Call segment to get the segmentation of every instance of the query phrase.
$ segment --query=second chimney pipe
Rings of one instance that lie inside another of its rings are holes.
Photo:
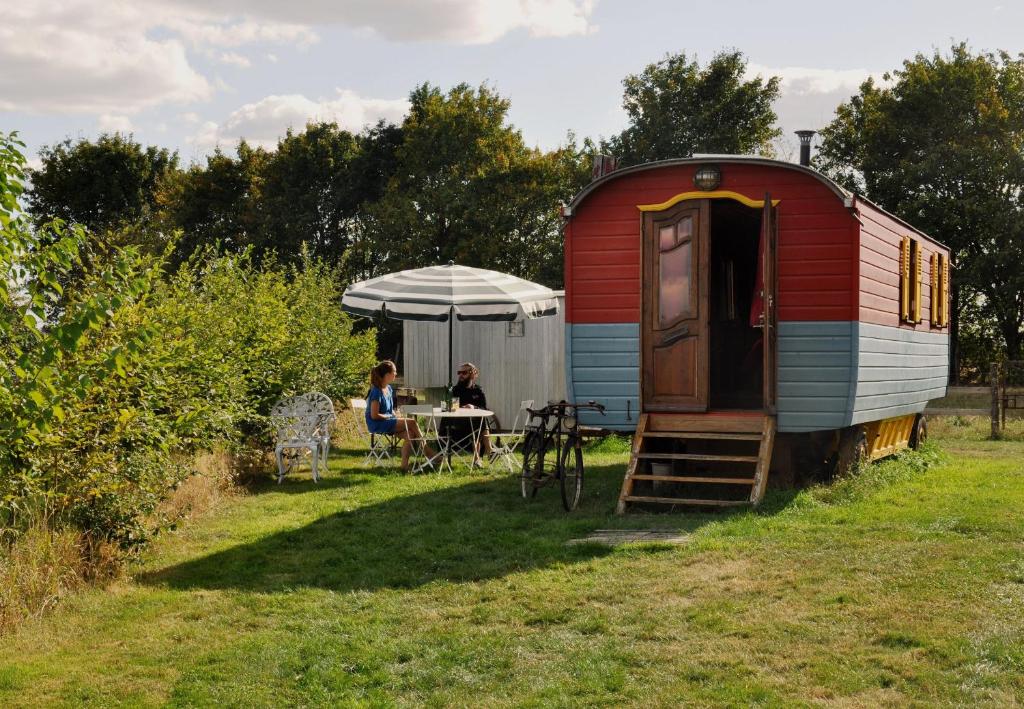
[[[811,148],[811,142],[813,137],[817,132],[813,130],[799,130],[794,132],[798,135],[800,142],[800,155],[799,164],[802,166],[810,166]]]

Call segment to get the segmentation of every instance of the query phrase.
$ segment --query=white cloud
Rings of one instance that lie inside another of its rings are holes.
[[[266,148],[273,148],[289,128],[300,130],[310,121],[335,121],[340,127],[354,132],[381,119],[396,122],[402,119],[408,108],[406,99],[382,99],[362,97],[352,91],[339,89],[335,98],[312,100],[300,94],[267,96],[259,101],[243,105],[232,113],[220,124],[210,121],[203,123],[188,141],[201,150],[209,150],[216,146],[229,147],[241,139]]]
[[[272,22],[247,19],[235,19],[236,15],[224,16],[204,13],[199,9],[206,5],[199,5],[194,11],[185,7],[185,12],[194,12],[200,10],[198,14],[181,14],[182,9],[178,9],[177,14],[167,14],[162,24],[197,46],[237,47],[254,43],[274,43],[307,46],[318,41],[318,37],[310,27],[290,22]],[[248,10],[243,6],[238,9],[238,14],[245,14]],[[167,5],[178,4],[169,1]]]
[[[493,42],[512,31],[525,30],[536,37],[562,37],[589,33],[597,29],[590,21],[596,0],[389,0],[349,0],[345,2],[331,2],[327,0],[297,0],[287,3],[276,0],[175,0],[178,4],[232,17],[243,15],[279,23],[300,23],[304,25],[341,25],[357,29],[368,29],[390,40],[439,40],[470,44]]]
[[[851,95],[857,91],[861,83],[873,74],[866,69],[833,70],[802,67],[788,67],[774,68],[750,63],[747,68],[748,76],[760,75],[764,77],[777,76],[781,78],[781,87],[783,92],[802,96],[813,94],[834,93],[838,91],[849,92]]]
[[[242,67],[248,66],[250,59],[234,51],[217,52],[213,49],[234,48],[253,43],[280,43],[305,46],[317,40],[311,28],[291,22],[249,18],[243,9],[235,15],[216,14],[201,6],[191,7],[173,0],[25,0],[5,6],[0,32],[0,110],[46,113],[67,112],[124,115],[167,103],[189,103],[210,98],[215,87],[190,61],[190,49],[217,61]]]
[[[596,0],[351,0],[294,0],[286,3],[275,0],[24,0],[6,5],[0,31],[0,110],[45,113],[66,112],[124,116],[167,103],[186,104],[205,100],[222,87],[192,65],[190,53],[234,66],[247,67],[252,61],[237,49],[243,46],[277,44],[302,48],[318,41],[314,26],[340,25],[395,40],[437,40],[468,44],[492,42],[511,32],[521,30],[538,37],[558,37],[584,34],[596,30],[590,20]],[[266,53],[269,62],[277,61],[275,55]]]
[[[5,8],[0,37],[0,109],[36,112],[130,113],[165,102],[184,102],[200,100],[210,96],[210,84],[189,65],[183,43],[175,38],[153,38],[145,34],[146,20],[140,7],[126,2],[101,3],[96,0],[69,0],[59,3],[28,0]]]
[[[540,37],[561,37],[573,35],[588,34],[596,31],[598,27],[589,21],[595,4],[592,0],[577,2],[566,1],[556,2],[534,0],[523,3],[526,11],[526,24],[532,35]]]
[[[130,133],[133,129],[133,125],[129,117],[123,115],[107,114],[103,114],[99,116],[97,126],[99,131],[111,133],[117,132],[122,133]]]
[[[780,94],[774,105],[783,134],[776,146],[782,158],[795,156],[797,149],[793,132],[802,129],[820,130],[834,118],[836,108],[858,92],[862,82],[873,76],[878,83],[883,72],[864,69],[824,69],[805,67],[771,67],[750,63],[747,68],[747,77],[761,76],[765,78],[776,76],[781,78]]]
[[[233,52],[223,52],[216,56],[220,62],[242,68],[247,68],[251,67],[251,61],[246,57],[240,54]]]

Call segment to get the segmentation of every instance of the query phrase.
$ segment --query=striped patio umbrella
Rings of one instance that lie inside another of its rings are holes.
[[[452,320],[511,321],[521,318],[532,319],[558,314],[557,298],[551,289],[507,274],[489,270],[456,265],[450,261],[447,266],[430,267],[396,272],[350,285],[343,294],[342,307],[347,313],[370,318],[380,314],[393,319],[449,322],[449,388],[452,381]]]

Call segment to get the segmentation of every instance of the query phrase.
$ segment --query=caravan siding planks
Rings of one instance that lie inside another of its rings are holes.
[[[778,337],[778,432],[800,432],[831,429],[843,426],[848,416],[850,398],[856,372],[854,365],[854,323],[848,321],[810,322],[780,322]]]
[[[928,401],[945,395],[949,373],[948,364],[948,334],[936,332],[922,332],[907,328],[877,325],[872,323],[854,323],[857,343],[857,385],[847,425],[878,420],[923,411]]]
[[[638,419],[639,393],[639,326],[633,323],[604,324],[586,323],[567,325],[567,375],[572,383],[570,396],[577,401],[595,400],[607,406],[604,417],[593,411],[581,412],[580,423],[617,430],[632,431]]]
[[[925,332],[936,332],[948,335],[948,328],[932,328],[931,323],[932,309],[930,259],[933,254],[940,253],[948,256],[948,249],[868,204],[861,202],[857,208],[863,225],[860,230],[859,257],[859,307],[856,319],[863,322]],[[900,242],[905,235],[917,240],[922,249],[921,289],[922,303],[920,323],[914,324],[900,321]]]
[[[763,200],[767,184],[773,200],[778,200],[779,298],[779,320],[855,320],[856,298],[851,284],[856,273],[853,258],[856,251],[857,225],[836,195],[812,176],[762,165],[722,165],[722,183],[718,189],[736,192],[755,200]],[[640,315],[641,222],[637,205],[663,202],[678,194],[693,190],[694,165],[672,166],[629,174],[598,187],[577,208],[566,229],[567,251],[565,269],[568,297],[568,323],[639,323]]]

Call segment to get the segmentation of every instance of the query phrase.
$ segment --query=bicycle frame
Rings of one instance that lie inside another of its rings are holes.
[[[545,486],[556,480],[560,481],[564,489],[565,463],[568,451],[573,448],[581,449],[582,437],[579,431],[578,412],[582,409],[596,410],[603,414],[604,406],[591,402],[578,404],[562,401],[555,404],[550,404],[540,409],[527,409],[530,416],[528,434],[523,446],[524,466],[521,485],[525,497],[529,488],[533,496],[537,488]],[[579,463],[578,484],[582,484],[582,452],[577,454]],[[565,501],[565,491],[563,488],[563,503],[568,511],[576,506]],[[544,463],[548,455],[554,453],[549,466]],[[574,500],[578,500],[578,487]],[[573,423],[566,423],[571,418]]]

